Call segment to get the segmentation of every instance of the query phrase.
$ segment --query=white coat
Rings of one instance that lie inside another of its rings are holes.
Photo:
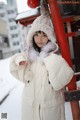
[[[25,86],[23,91],[22,100],[22,119],[20,120],[65,120],[65,116],[64,101],[63,89],[70,81],[73,75],[73,71],[69,66],[65,60],[60,56],[53,53],[52,53],[43,60],[45,62],[41,62],[38,58],[33,62],[28,62],[28,66],[19,66],[19,62],[22,61],[26,61],[26,57],[22,53],[18,53],[12,57],[10,65],[10,70],[11,74],[17,78],[19,80],[25,83]]]

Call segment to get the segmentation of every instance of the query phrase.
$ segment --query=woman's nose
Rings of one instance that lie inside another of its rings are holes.
[[[40,42],[42,41],[42,37],[40,35],[38,38],[39,43]]]

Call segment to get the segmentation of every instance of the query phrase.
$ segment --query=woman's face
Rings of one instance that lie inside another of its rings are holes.
[[[36,32],[34,36],[34,40],[37,46],[41,48],[45,45],[47,44],[48,40],[48,38],[46,34],[42,32],[38,33],[40,32]]]

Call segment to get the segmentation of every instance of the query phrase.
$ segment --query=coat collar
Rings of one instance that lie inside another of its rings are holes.
[[[55,53],[58,49],[58,45],[56,43],[48,42],[48,44],[47,44],[42,48],[40,53],[36,51],[33,47],[30,48],[28,52],[28,57],[31,62],[35,61],[37,58],[42,61],[43,61],[43,59],[49,55],[49,53],[53,51]]]

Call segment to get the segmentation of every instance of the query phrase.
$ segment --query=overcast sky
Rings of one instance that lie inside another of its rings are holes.
[[[27,5],[27,0],[15,0],[17,1],[18,11],[19,13],[30,9]],[[0,2],[3,1],[6,3],[5,1],[7,0],[0,0]]]

